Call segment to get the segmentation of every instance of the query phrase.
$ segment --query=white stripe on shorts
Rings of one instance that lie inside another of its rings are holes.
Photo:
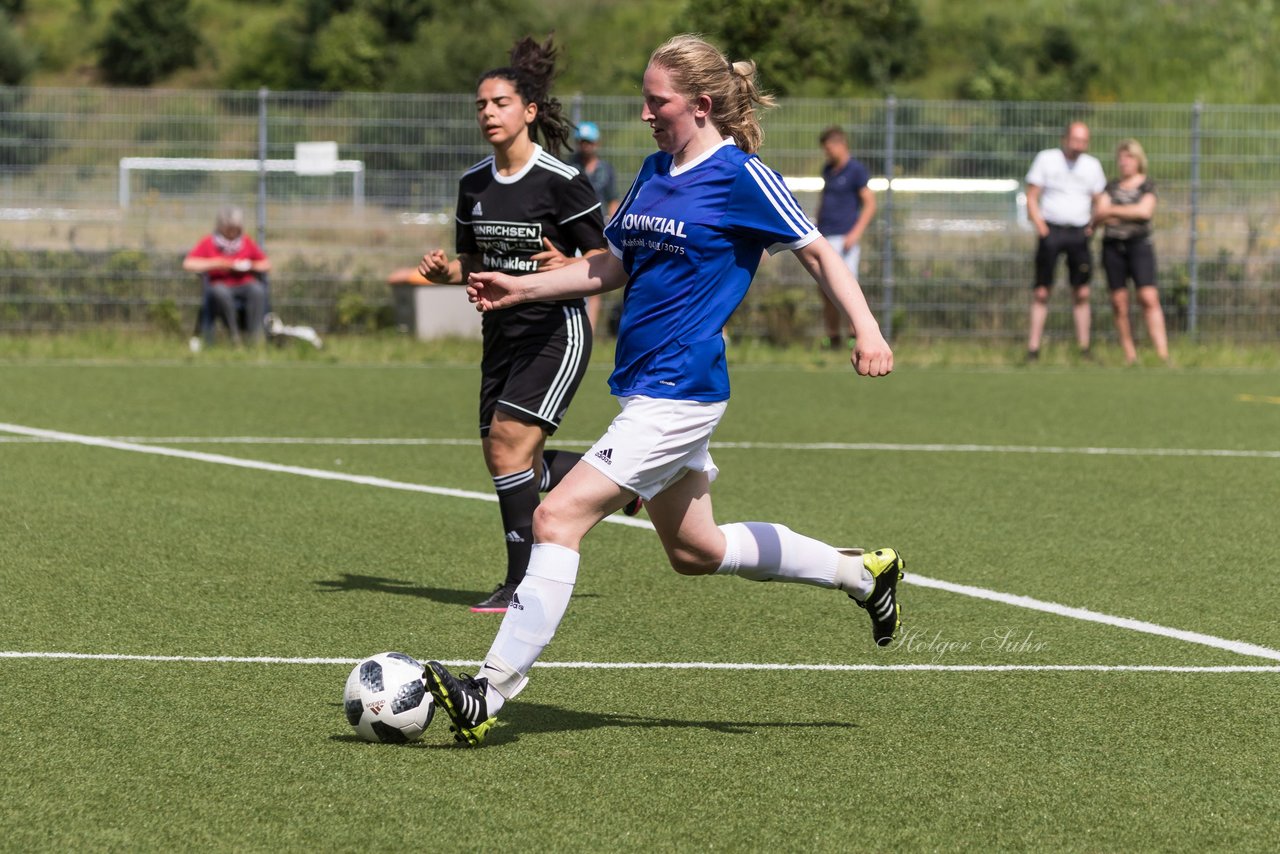
[[[566,350],[559,368],[540,405],[537,416],[553,424],[557,423],[556,417],[580,367],[584,351],[584,340],[583,319],[586,311],[577,307],[563,306],[567,339]]]

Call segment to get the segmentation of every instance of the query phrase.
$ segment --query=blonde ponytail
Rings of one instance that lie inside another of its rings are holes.
[[[749,153],[758,152],[763,140],[763,131],[758,120],[757,107],[766,108],[776,105],[775,99],[760,90],[756,78],[756,64],[750,60],[731,62],[716,48],[700,36],[685,34],[674,37],[655,50],[649,63],[663,68],[670,74],[674,88],[692,102],[704,94],[710,98],[712,105],[710,120],[719,132],[733,138],[738,147]]]

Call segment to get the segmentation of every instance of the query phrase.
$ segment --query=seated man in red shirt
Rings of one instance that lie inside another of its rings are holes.
[[[266,301],[266,288],[258,276],[271,270],[270,261],[257,244],[243,230],[244,213],[239,207],[228,206],[220,209],[217,215],[214,232],[201,240],[188,254],[183,262],[183,269],[207,276],[214,317],[222,317],[226,323],[234,343],[241,344],[241,335],[236,323],[237,299],[243,300],[248,337],[253,341],[261,341],[263,334],[263,323]]]

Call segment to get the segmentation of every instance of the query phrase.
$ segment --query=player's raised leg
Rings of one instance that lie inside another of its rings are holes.
[[[647,503],[649,513],[675,571],[688,575],[722,574],[739,576],[750,580],[795,582],[842,590],[869,612],[874,640],[879,646],[889,644],[900,626],[900,608],[895,590],[905,564],[894,549],[883,548],[865,555],[861,549],[839,549],[775,523],[751,522],[716,525],[712,510],[709,473],[693,470]]]

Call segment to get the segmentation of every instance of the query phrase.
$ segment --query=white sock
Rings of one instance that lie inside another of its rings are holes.
[[[486,710],[490,718],[496,716],[503,706],[505,705],[506,699],[498,689],[490,682],[486,687]]]
[[[843,550],[838,550],[840,560],[836,575],[836,586],[840,589],[853,596],[859,601],[865,601],[873,590],[875,581],[869,570],[865,566],[861,553],[850,554]]]
[[[518,586],[478,676],[489,680],[488,711],[492,717],[507,700],[513,699],[526,685],[528,672],[552,638],[567,609],[577,574],[580,556],[576,551],[553,544],[534,544],[524,580]]]
[[[716,574],[737,575],[750,580],[796,582],[830,588],[841,587],[840,568],[851,559],[861,568],[861,558],[853,558],[822,542],[797,533],[782,525],[772,523],[746,522],[719,526],[726,538],[726,554]]]

